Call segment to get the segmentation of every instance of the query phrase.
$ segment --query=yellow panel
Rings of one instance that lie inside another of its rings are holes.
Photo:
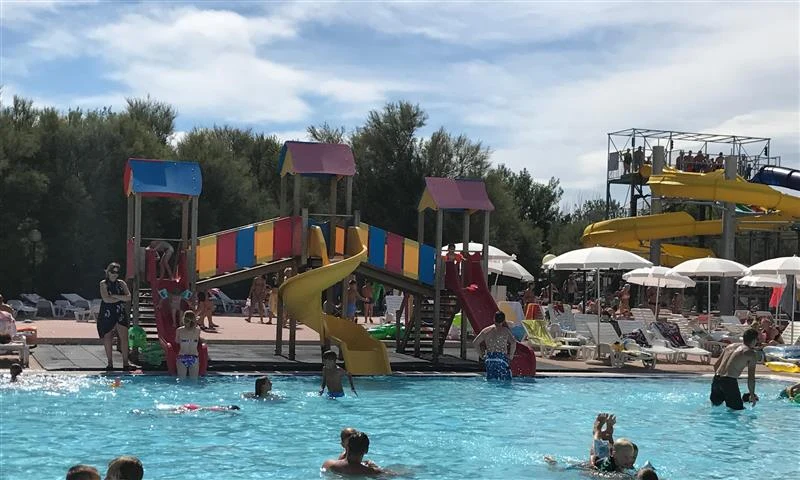
[[[404,243],[403,272],[405,276],[415,279],[418,279],[419,260],[419,246],[418,242],[405,238]]]
[[[335,232],[335,254],[344,254],[345,250],[345,244],[346,232],[344,228],[340,227],[336,227]]]
[[[255,251],[256,261],[259,263],[266,263],[273,260],[274,246],[274,223],[271,221],[257,225],[255,235]]]
[[[426,188],[422,196],[418,205],[418,211],[424,211],[425,209],[438,210],[438,206],[435,203],[432,197]]]
[[[284,160],[280,174],[280,176],[284,176],[288,174],[294,174],[293,165],[293,161],[291,151],[287,148],[286,154]]]
[[[202,279],[216,275],[217,251],[216,236],[206,236],[198,239],[197,258],[198,279]]]

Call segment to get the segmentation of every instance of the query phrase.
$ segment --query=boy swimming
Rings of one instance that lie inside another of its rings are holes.
[[[346,370],[336,365],[337,356],[335,352],[328,350],[323,355],[323,362],[322,381],[319,395],[322,395],[327,387],[329,398],[336,398],[343,397],[344,393],[342,383],[342,376],[347,375],[352,392],[357,395],[353,382],[352,375]]]
[[[338,474],[374,476],[391,473],[382,469],[372,462],[366,462],[362,459],[369,449],[369,439],[366,433],[356,431],[347,437],[345,449],[346,449],[344,458],[326,460],[322,466],[323,470],[330,471]]]
[[[266,376],[261,376],[255,379],[255,392],[247,392],[242,395],[246,398],[268,400],[280,398],[272,392],[272,381]]]
[[[10,367],[10,376],[11,374],[10,382],[17,382],[17,378],[22,372],[22,368],[20,364],[18,363],[13,363]]]

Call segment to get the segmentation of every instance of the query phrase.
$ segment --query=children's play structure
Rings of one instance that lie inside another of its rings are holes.
[[[345,145],[286,141],[280,153],[280,217],[197,237],[197,199],[201,192],[202,177],[197,163],[129,159],[125,173],[125,191],[128,198],[128,277],[132,279],[135,323],[148,324],[146,298],[167,297],[153,302],[156,333],[167,354],[169,372],[174,372],[176,349],[170,314],[170,295],[205,290],[267,274],[283,272],[289,266],[292,272],[279,288],[278,318],[289,317],[288,358],[294,359],[297,321],[319,333],[322,346],[338,345],[350,373],[361,375],[383,375],[392,373],[385,343],[370,336],[364,327],[323,310],[323,297],[331,305],[346,302],[347,282],[354,273],[404,292],[403,308],[397,312],[395,349],[438,363],[442,360],[446,335],[458,310],[467,316],[474,333],[493,324],[494,313],[499,309],[487,287],[487,253],[464,253],[463,264],[446,263],[441,255],[443,214],[462,214],[464,219],[464,245],[469,245],[470,216],[483,211],[484,246],[488,245],[489,213],[494,209],[482,181],[426,178],[426,187],[419,204],[418,238],[407,238],[362,222],[358,211],[352,210],[352,191],[355,162],[351,149]],[[183,205],[181,239],[154,239],[141,236],[142,197],[173,197]],[[175,251],[179,266],[173,278],[158,278],[155,252],[144,249],[153,239],[180,243]],[[329,212],[310,212],[300,204],[304,181],[322,181],[330,184]],[[511,366],[515,376],[535,375],[535,356],[527,346],[519,344]],[[425,244],[424,215],[430,209],[438,215],[434,245]],[[279,319],[276,326],[276,355],[284,355],[284,332]],[[461,357],[466,359],[466,323],[462,321]],[[337,197],[344,182],[344,213],[337,212]],[[201,374],[207,366],[207,351],[201,351]],[[292,197],[291,212],[288,203],[290,189]]]

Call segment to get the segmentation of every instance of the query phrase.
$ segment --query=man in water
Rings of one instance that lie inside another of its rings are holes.
[[[743,410],[744,406],[738,383],[738,378],[744,369],[748,367],[748,400],[754,406],[759,399],[755,392],[755,369],[759,356],[754,348],[758,340],[758,332],[752,328],[744,331],[742,344],[732,344],[726,347],[717,361],[714,367],[715,374],[711,386],[710,400],[715,407],[724,403],[733,410]]]
[[[512,376],[510,368],[510,361],[514,356],[516,348],[516,340],[505,321],[505,316],[503,312],[497,311],[494,317],[494,324],[483,329],[473,341],[473,345],[480,350],[481,356],[485,355],[486,378],[491,379],[510,380]]]
[[[348,436],[346,443],[345,459],[333,459],[327,460],[323,463],[322,468],[327,471],[348,475],[374,476],[392,473],[382,469],[378,466],[371,462],[365,462],[363,458],[369,449],[369,439],[366,433],[362,432],[355,432]]]

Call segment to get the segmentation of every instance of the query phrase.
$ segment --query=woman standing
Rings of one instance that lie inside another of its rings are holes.
[[[125,304],[131,300],[131,293],[125,282],[119,278],[120,265],[115,262],[110,264],[105,271],[105,279],[100,282],[100,293],[102,300],[97,325],[98,335],[103,341],[107,358],[106,370],[113,370],[112,349],[113,335],[115,331],[118,335],[122,354],[124,370],[131,370],[138,367],[131,365],[128,358],[129,349],[128,342],[128,335],[129,319],[126,312]]]
[[[200,330],[197,326],[196,316],[194,312],[188,310],[183,313],[182,322],[183,326],[177,329],[175,337],[180,349],[177,358],[176,368],[178,379],[186,378],[187,374],[192,379],[197,379],[199,375],[199,346],[201,342],[200,335]]]

